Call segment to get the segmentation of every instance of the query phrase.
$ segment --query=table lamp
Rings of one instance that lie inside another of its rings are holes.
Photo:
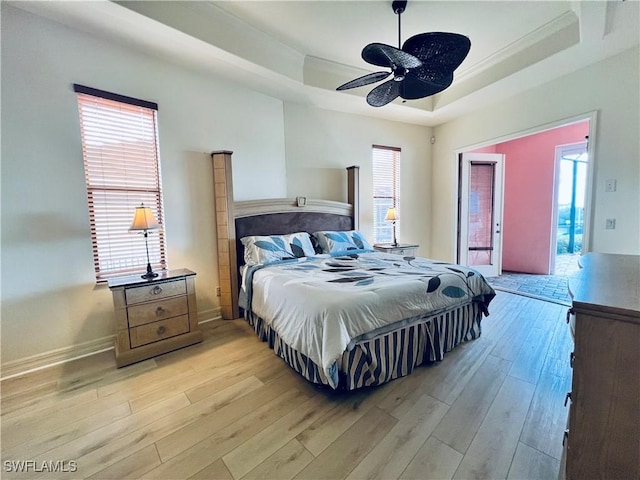
[[[398,244],[396,238],[396,222],[399,218],[399,217],[394,206],[388,208],[385,218],[385,221],[390,221],[392,222],[393,230],[393,241],[392,246],[398,246]]]
[[[136,207],[133,220],[129,231],[140,231],[144,232],[147,260],[147,266],[146,273],[140,276],[145,279],[149,279],[157,277],[158,273],[153,272],[150,263],[148,245],[148,231],[154,229],[158,229],[160,226],[149,207],[145,207],[143,202],[140,207]]]

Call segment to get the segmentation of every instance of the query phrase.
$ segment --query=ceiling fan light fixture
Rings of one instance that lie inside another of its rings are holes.
[[[398,37],[399,48],[380,43],[370,43],[363,48],[362,57],[367,63],[390,68],[392,72],[378,72],[362,76],[337,87],[338,91],[362,86],[382,80],[393,74],[393,79],[375,87],[367,96],[367,104],[377,107],[385,105],[399,96],[404,99],[419,99],[439,93],[450,86],[453,81],[453,72],[463,61],[469,53],[471,43],[468,37],[457,33],[441,32],[431,32],[415,35],[406,40],[400,49],[400,16],[405,10],[407,1],[393,1],[392,6],[394,13],[398,15]]]

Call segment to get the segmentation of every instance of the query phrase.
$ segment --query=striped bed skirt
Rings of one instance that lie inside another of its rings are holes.
[[[349,390],[376,385],[410,374],[415,367],[432,362],[441,361],[446,353],[461,343],[479,337],[481,332],[482,307],[477,301],[449,311],[421,319],[411,324],[376,337],[359,342],[343,353],[336,365],[337,372],[337,389]],[[253,328],[260,339],[268,343],[269,347],[291,367],[309,381],[323,385],[330,385],[336,381],[330,382],[323,370],[306,356],[287,345],[273,329],[262,319],[253,313],[245,311],[245,319]]]

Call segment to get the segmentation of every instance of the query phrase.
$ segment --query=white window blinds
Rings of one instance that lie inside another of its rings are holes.
[[[393,240],[393,227],[391,222],[384,220],[388,207],[395,207],[398,217],[401,218],[400,199],[400,148],[383,146],[373,145],[372,149],[373,171],[373,197],[374,243],[391,243]],[[396,221],[396,230],[399,228],[400,220]]]
[[[136,272],[145,270],[147,262],[145,243],[142,233],[129,231],[136,207],[142,204],[151,208],[160,225],[160,229],[149,231],[148,239],[150,262],[153,268],[166,269],[166,262],[160,168],[157,137],[157,104],[122,96],[74,84],[77,95],[93,248],[94,266],[97,280],[103,280],[112,276]]]

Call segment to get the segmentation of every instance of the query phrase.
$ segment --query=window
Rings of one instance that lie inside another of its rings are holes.
[[[150,262],[154,268],[166,269],[166,263],[161,181],[157,135],[157,104],[135,99],[75,84],[73,89],[77,94],[92,240],[95,273],[97,280],[102,281],[113,276],[144,271],[147,264],[147,252],[142,234],[129,231],[136,207],[142,204],[151,208],[161,228],[149,232],[148,243]]]
[[[400,175],[400,148],[380,146],[374,144],[372,153],[373,165],[373,211],[374,243],[391,243],[394,237],[393,226],[391,222],[385,220],[388,207],[395,207],[397,216],[401,219],[400,206],[400,187],[399,183]],[[396,230],[400,221],[396,221]]]

